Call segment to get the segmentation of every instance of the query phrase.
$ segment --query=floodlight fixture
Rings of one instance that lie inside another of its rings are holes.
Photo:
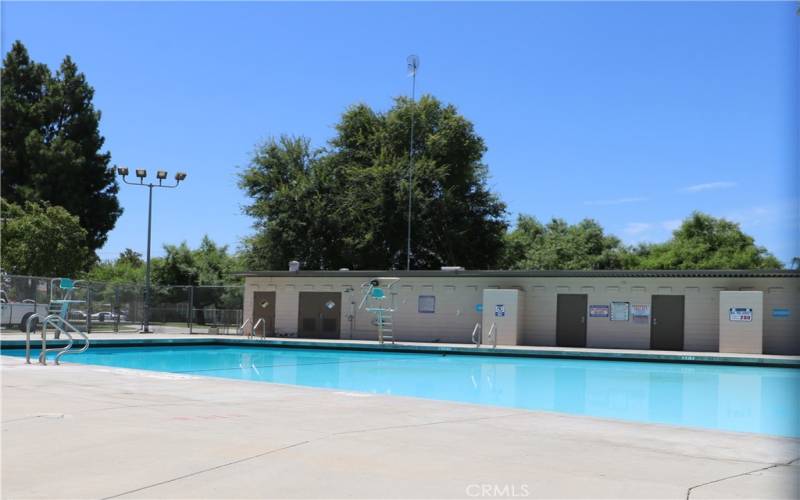
[[[147,246],[145,276],[144,311],[141,333],[152,333],[149,327],[150,320],[151,286],[151,244],[152,222],[152,204],[153,188],[176,188],[183,179],[188,175],[184,172],[177,172],[175,175],[175,183],[164,184],[163,181],[168,178],[168,172],[164,170],[156,170],[156,174],[157,183],[149,181],[145,182],[147,175],[147,170],[143,168],[135,169],[135,176],[139,178],[139,182],[130,182],[125,178],[129,173],[128,167],[116,167],[116,171],[122,176],[122,182],[125,184],[148,188],[148,211],[147,234]]]

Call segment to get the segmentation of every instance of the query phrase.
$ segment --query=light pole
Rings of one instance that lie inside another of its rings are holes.
[[[409,194],[408,203],[407,240],[407,260],[406,271],[410,270],[411,250],[412,203],[413,187],[412,189],[413,168],[414,162],[413,153],[415,106],[415,85],[416,75],[419,65],[419,57],[415,55],[410,55],[407,59],[408,69],[412,77],[411,108],[411,122],[410,131],[409,154],[408,183]]]
[[[156,176],[159,184],[154,184],[153,182],[145,183],[144,180],[147,175],[146,169],[136,169],[135,174],[140,183],[130,182],[126,180],[130,170],[126,167],[117,167],[116,170],[121,176],[124,183],[135,186],[148,187],[148,203],[147,249],[146,254],[146,277],[144,303],[144,317],[142,329],[140,333],[151,333],[149,329],[150,310],[151,286],[150,274],[151,268],[151,236],[152,214],[152,192],[154,187],[159,188],[175,188],[186,178],[187,174],[183,172],[177,172],[175,175],[175,184],[169,185],[164,185],[163,182],[167,177],[167,172],[161,170],[157,171]]]

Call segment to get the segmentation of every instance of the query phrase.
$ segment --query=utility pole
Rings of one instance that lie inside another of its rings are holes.
[[[416,73],[419,67],[419,58],[415,55],[411,55],[407,57],[408,70],[412,77],[411,106],[411,122],[410,131],[409,154],[408,183],[408,209],[407,232],[407,254],[406,271],[410,270],[411,256],[411,238],[412,216],[412,207],[413,189],[412,182],[413,178],[414,156],[414,131],[415,109],[415,87]]]

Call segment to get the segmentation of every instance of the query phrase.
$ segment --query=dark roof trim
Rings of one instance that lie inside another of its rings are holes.
[[[584,277],[589,278],[608,277],[655,278],[685,278],[689,277],[710,278],[770,278],[774,277],[789,278],[800,278],[800,271],[788,270],[594,270],[588,271],[584,270],[576,271],[565,270],[543,271],[510,271],[496,270],[479,271],[467,270],[447,271],[429,270],[413,271],[369,270],[337,271],[302,270],[297,272],[285,271],[252,271],[237,273],[237,276],[250,277],[372,277],[384,276],[405,277],[507,277],[511,278]]]

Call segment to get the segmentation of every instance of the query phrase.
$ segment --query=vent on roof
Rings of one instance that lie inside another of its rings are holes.
[[[443,266],[439,269],[441,269],[441,271],[447,271],[451,272],[458,271],[465,271],[464,267],[458,266]]]
[[[300,265],[299,261],[294,260],[289,262],[289,271],[292,272],[298,272],[300,269]]]

